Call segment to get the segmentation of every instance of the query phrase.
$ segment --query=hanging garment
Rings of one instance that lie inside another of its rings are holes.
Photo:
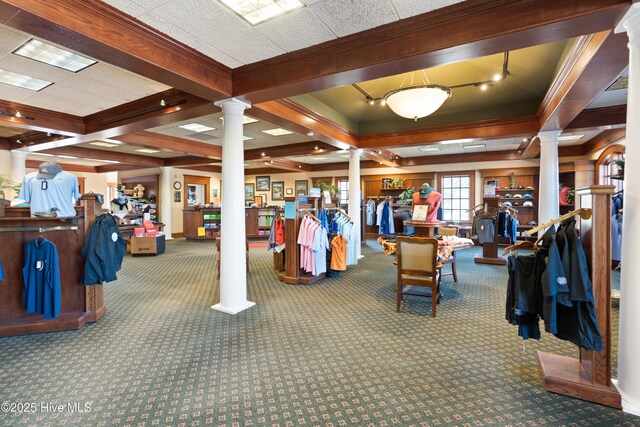
[[[0,260],[0,282],[4,281],[4,275],[3,270],[2,263]]]
[[[346,270],[346,253],[348,241],[342,236],[338,235],[332,239],[331,244],[331,248],[332,252],[330,268],[333,270],[342,271]]]
[[[327,230],[323,227],[317,227],[315,231],[311,248],[314,261],[312,275],[319,275],[327,272],[326,265],[327,265],[326,258],[327,252],[330,248],[327,236]]]
[[[375,201],[371,199],[367,202],[366,207],[366,225],[373,226],[375,223],[375,214],[376,208]]]
[[[116,218],[109,214],[102,214],[95,219],[89,230],[88,237],[82,252],[85,259],[83,280],[82,283],[88,285],[100,284],[117,280],[116,272],[120,271],[126,248],[126,244],[119,230]]]
[[[59,316],[61,305],[61,286],[58,253],[55,244],[45,239],[36,238],[27,243],[25,250],[25,264],[23,268],[23,292],[22,301],[27,313],[41,313],[45,319],[55,318]]]
[[[390,224],[389,217],[389,206],[388,202],[385,201],[383,204],[383,209],[382,207],[380,226],[379,230],[379,234],[390,234],[389,227],[389,222]]]
[[[494,218],[488,217],[476,217],[474,220],[475,228],[478,238],[480,244],[494,241],[495,231]]]
[[[536,271],[539,265],[536,255],[528,256],[523,256],[511,255],[508,259],[508,272],[509,276],[507,289],[506,320],[510,323],[518,326],[518,335],[525,340],[531,338],[536,339],[540,339],[539,317],[539,303],[540,299],[539,280],[539,276]]]

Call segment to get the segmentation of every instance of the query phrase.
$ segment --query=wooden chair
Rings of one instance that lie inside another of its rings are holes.
[[[427,297],[431,297],[432,301],[432,317],[436,317],[436,306],[439,302],[441,296],[439,280],[437,280],[438,272],[436,265],[438,242],[435,238],[411,237],[405,237],[401,236],[396,239],[397,255],[397,311],[399,313],[403,295],[411,295]],[[425,294],[413,294],[407,292],[413,286],[431,287],[431,295]]]
[[[439,282],[441,282],[442,276],[447,275],[453,275],[454,282],[457,282],[457,277],[456,262],[455,251],[452,251],[449,259],[445,261],[441,261],[438,268],[439,272]],[[438,227],[438,235],[443,236],[457,236],[458,232],[458,227],[452,226],[454,227]],[[442,272],[443,265],[451,264],[451,272],[447,273]]]

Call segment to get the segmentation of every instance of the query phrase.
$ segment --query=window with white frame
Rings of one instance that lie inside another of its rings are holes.
[[[338,188],[340,192],[340,204],[343,205],[348,205],[349,197],[349,181],[347,180],[338,180]]]
[[[443,176],[441,180],[441,184],[443,199],[442,203],[443,211],[443,221],[470,221],[470,215],[469,211],[471,202],[471,175],[460,175],[455,175]]]

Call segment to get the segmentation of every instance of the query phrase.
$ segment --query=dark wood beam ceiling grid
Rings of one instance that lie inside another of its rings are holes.
[[[105,62],[121,67],[137,74],[210,100],[216,100],[230,97],[232,90],[231,69],[171,38],[130,16],[100,1],[70,0],[43,1],[38,0],[0,0],[0,23],[50,41]]]
[[[510,150],[504,150],[502,151],[492,151],[471,153],[449,154],[430,156],[425,156],[406,158],[403,160],[402,165],[406,167],[411,166],[431,165],[457,163],[490,161],[513,160],[520,160],[521,156],[516,151]]]
[[[8,150],[12,148],[10,138],[0,137],[0,149]]]
[[[305,135],[310,131],[314,132],[314,137],[339,149],[346,149],[357,146],[358,136],[355,132],[345,128],[334,122],[288,99],[275,100],[253,105],[246,113],[257,118],[280,126],[290,131],[296,132]]]
[[[611,29],[615,26],[631,4],[631,0],[588,0],[559,2],[554,0],[527,1],[513,0],[470,0],[358,33],[245,66],[233,70],[233,94],[255,103],[317,91],[329,88],[480,57]]]
[[[97,173],[97,167],[93,166],[81,165],[77,164],[65,163],[61,163],[57,162],[63,170],[70,172]],[[25,167],[29,169],[38,169],[40,165],[44,161],[34,160],[25,160]]]
[[[609,145],[618,141],[626,136],[626,129],[612,129],[610,130],[606,130],[591,139],[582,145],[580,146],[583,150],[583,155],[589,154],[599,150]]]
[[[558,157],[560,158],[569,157],[573,157],[582,156],[584,151],[582,146],[580,145],[570,145],[568,146],[562,146],[558,147]]]
[[[153,148],[169,149],[181,152],[188,155],[206,157],[206,158],[220,160],[222,153],[221,147],[216,145],[161,134],[147,131],[139,131],[134,133],[126,134],[114,137],[113,139],[129,144],[146,147]]]
[[[601,130],[608,129],[626,127],[627,109],[627,105],[616,106],[588,109],[581,112],[564,128],[564,132],[582,132],[601,129]]]
[[[401,167],[401,160],[399,156],[395,155],[395,153],[385,149],[367,149],[365,150],[361,150],[361,157],[365,159],[376,161],[380,164],[391,167]]]
[[[521,154],[521,158],[525,160],[528,159],[533,159],[539,156],[541,148],[541,143],[540,139],[537,135],[536,137],[532,138],[524,149]]]
[[[538,110],[541,131],[563,129],[573,120],[624,71],[628,63],[628,37],[625,33],[614,34],[608,30],[598,33],[580,37],[576,43],[548,91]]]
[[[133,165],[129,164],[110,164],[108,165],[102,165],[96,167],[96,172],[99,173],[111,172],[122,171],[139,170],[148,168],[144,166]]]
[[[164,160],[164,166],[176,167],[195,166],[197,165],[202,166],[213,165],[214,163],[218,163],[220,162],[213,159],[209,159],[204,157],[188,156],[178,157],[168,158]]]
[[[184,168],[186,169],[200,171],[214,173],[221,173],[221,167],[219,166],[188,166]]]
[[[244,153],[244,157],[245,161],[265,159],[320,155],[326,154],[332,152],[338,151],[338,149],[323,142],[317,141],[312,141],[300,143],[275,146],[245,150]],[[263,157],[262,153],[266,154]]]
[[[155,167],[164,166],[164,159],[153,157],[126,153],[110,152],[104,150],[100,150],[81,147],[67,146],[46,150],[46,153],[56,155],[66,155],[90,159],[116,161],[123,163],[148,167]]]
[[[358,144],[359,148],[388,148],[404,146],[417,146],[433,144],[440,141],[466,138],[485,139],[490,139],[510,137],[529,137],[536,134],[539,129],[538,119],[534,116],[525,116],[521,117],[479,121],[448,125],[434,126],[423,128],[361,135]]]
[[[0,99],[0,110],[10,112],[14,114],[19,111],[21,116],[34,118],[32,120],[4,115],[0,115],[0,123],[11,127],[34,131],[49,132],[70,136],[82,135],[85,131],[84,118],[67,114],[30,106],[16,102],[12,102]]]

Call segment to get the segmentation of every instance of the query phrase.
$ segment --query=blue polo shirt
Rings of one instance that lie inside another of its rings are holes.
[[[77,178],[74,174],[64,171],[59,172],[55,177],[51,179],[37,178],[38,171],[27,174],[24,178],[20,191],[19,198],[24,200],[30,203],[30,210],[32,217],[37,212],[43,212],[50,211],[53,207],[58,208],[57,217],[73,217],[77,215],[74,206],[74,198],[77,202],[80,198]]]

